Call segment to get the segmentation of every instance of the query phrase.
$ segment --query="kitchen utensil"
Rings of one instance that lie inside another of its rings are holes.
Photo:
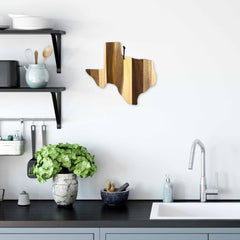
[[[38,51],[35,51],[34,54],[35,60],[35,64],[38,64]]]
[[[101,193],[101,197],[105,204],[107,204],[109,206],[117,206],[122,204],[126,201],[127,201],[129,194],[129,190],[124,191],[120,191],[120,193],[116,188],[116,192],[108,192],[104,189],[99,193]]]
[[[2,190],[2,194],[0,196],[0,201],[3,201],[4,200],[5,190],[6,189],[0,189],[1,192]]]
[[[26,206],[30,205],[30,202],[29,195],[26,191],[22,191],[19,195],[18,200],[18,205],[21,206]]]
[[[0,87],[8,87],[6,88],[13,87],[20,87],[20,76],[19,67],[19,63],[18,61],[10,60],[0,60]]]
[[[35,175],[31,175],[30,172],[35,164],[37,163],[37,161],[35,157],[35,153],[36,137],[36,125],[31,125],[31,130],[32,146],[32,159],[28,162],[27,169],[27,176],[30,178],[36,178],[36,176]]]
[[[116,188],[115,192],[125,191],[129,186],[129,183],[126,183],[124,184],[118,188]]]
[[[12,18],[12,28],[15,29],[33,30],[42,29],[50,29],[52,28],[52,24],[50,20],[39,16],[21,15],[11,14],[7,15]]]
[[[46,146],[47,145],[46,142],[46,126],[44,123],[42,126],[42,146]]]
[[[28,48],[27,49],[26,48],[24,52],[27,62],[29,63],[27,64],[32,64],[34,60],[33,52],[32,49]]]
[[[45,47],[43,51],[43,64],[45,64],[46,60],[51,56],[52,52],[52,48],[49,44],[49,46]]]
[[[27,85],[31,88],[41,88],[46,87],[47,84],[49,80],[49,74],[45,64],[30,64],[28,68],[24,67],[26,71],[26,75],[25,76]]]

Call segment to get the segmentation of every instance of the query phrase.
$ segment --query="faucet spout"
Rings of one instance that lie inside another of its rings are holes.
[[[206,200],[206,196],[211,194],[211,195],[219,193],[217,189],[212,189],[214,190],[207,189],[206,179],[205,172],[205,148],[203,143],[198,139],[197,139],[195,140],[194,140],[192,145],[191,150],[189,162],[188,169],[192,170],[193,169],[193,165],[195,154],[196,146],[198,145],[201,149],[201,172],[200,189],[200,198],[201,202],[205,202]]]
[[[193,169],[193,165],[195,154],[196,146],[198,145],[201,149],[201,177],[204,177],[205,179],[205,147],[203,143],[198,139],[195,139],[193,142],[191,149],[190,157],[189,162],[188,168],[189,170]]]

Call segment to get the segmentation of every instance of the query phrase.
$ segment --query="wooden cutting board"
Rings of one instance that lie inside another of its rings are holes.
[[[106,42],[105,45],[104,69],[86,69],[86,72],[94,79],[96,83],[99,87],[104,88],[107,83],[111,83],[117,86],[119,92],[129,104],[137,105],[138,96],[142,93],[146,91],[156,83],[156,74],[154,70],[153,63],[151,60],[143,59],[136,59],[129,57],[123,56],[121,51],[122,47],[120,42]]]

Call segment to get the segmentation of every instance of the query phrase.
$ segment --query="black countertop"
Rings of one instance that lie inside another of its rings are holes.
[[[240,227],[240,220],[149,220],[152,203],[157,201],[145,200],[129,200],[125,205],[115,208],[109,207],[99,200],[86,200],[76,201],[73,206],[68,208],[58,207],[53,200],[31,201],[31,205],[23,207],[17,205],[17,201],[13,200],[7,200],[0,203],[0,227],[59,227],[72,228],[70,227],[97,228],[101,227],[108,228],[131,228],[179,228],[220,228],[225,227],[227,228]]]

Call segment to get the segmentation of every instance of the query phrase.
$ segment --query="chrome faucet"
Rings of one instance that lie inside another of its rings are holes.
[[[201,149],[201,173],[200,190],[200,198],[201,202],[205,202],[207,197],[207,195],[217,195],[218,193],[218,189],[207,189],[206,179],[205,174],[205,148],[203,143],[198,139],[197,139],[195,140],[194,140],[193,144],[192,144],[190,156],[188,169],[192,170],[193,168],[193,162],[195,154],[195,149],[198,144]]]

